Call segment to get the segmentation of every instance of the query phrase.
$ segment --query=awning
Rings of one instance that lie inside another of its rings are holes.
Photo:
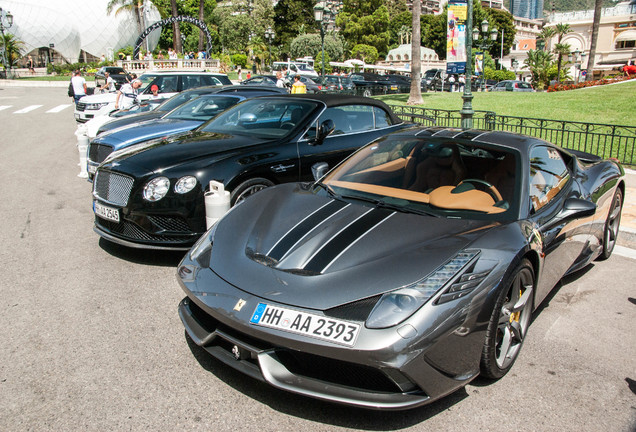
[[[624,41],[629,41],[636,40],[636,30],[625,30],[627,31],[623,31],[616,36],[615,42]]]

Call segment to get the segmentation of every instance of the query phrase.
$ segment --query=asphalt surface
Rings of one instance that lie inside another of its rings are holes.
[[[41,88],[6,87],[0,83],[0,215],[0,255],[3,265],[0,279],[0,431],[143,431],[185,430],[198,431],[396,430],[423,431],[636,431],[636,291],[636,253],[623,245],[608,261],[598,262],[561,282],[534,317],[526,342],[512,371],[496,383],[480,380],[436,403],[406,412],[374,412],[329,404],[283,392],[251,379],[214,360],[186,339],[176,308],[183,295],[174,277],[180,253],[145,252],[113,246],[94,235],[90,184],[80,178],[72,107],[59,108],[70,103],[65,87]],[[632,191],[627,192],[628,203],[633,201]]]

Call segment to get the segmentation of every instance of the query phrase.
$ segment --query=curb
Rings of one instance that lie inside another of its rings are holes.
[[[619,233],[617,241],[617,244],[621,246],[636,250],[636,229],[628,227],[619,227]]]

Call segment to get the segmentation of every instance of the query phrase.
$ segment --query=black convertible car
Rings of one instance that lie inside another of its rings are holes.
[[[456,390],[480,375],[496,380],[508,372],[518,356],[535,309],[563,276],[611,254],[617,237],[625,187],[621,166],[590,155],[566,151],[542,140],[510,133],[430,128],[415,128],[393,133],[366,146],[314,183],[284,184],[263,191],[235,207],[198,241],[178,267],[178,279],[187,296],[179,305],[179,314],[191,339],[215,357],[245,373],[281,389],[334,402],[379,409],[404,409],[431,402]]]
[[[113,152],[96,171],[93,189],[96,233],[108,240],[132,247],[187,250],[206,230],[204,196],[211,180],[222,182],[226,190],[230,190],[233,204],[260,190],[278,183],[312,179],[311,166],[319,161],[334,166],[363,145],[387,133],[407,127],[384,103],[371,99],[333,95],[287,95],[256,98],[238,104],[192,131],[175,139],[159,138]]]

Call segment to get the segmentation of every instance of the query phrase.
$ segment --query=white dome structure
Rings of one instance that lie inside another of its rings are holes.
[[[386,62],[410,62],[412,53],[411,48],[411,44],[403,44],[394,49],[390,50],[386,58]],[[439,58],[435,51],[429,48],[421,47],[421,61],[438,61]]]
[[[25,53],[29,53],[39,48],[49,48],[56,51],[69,63],[74,63],[85,59],[80,59],[81,52],[98,58],[103,54],[112,59],[112,53],[129,45],[134,46],[140,32],[134,12],[122,10],[117,14],[117,7],[108,15],[107,10],[108,0],[35,0],[2,0],[2,7],[13,15],[13,26],[7,30],[25,44]],[[145,28],[162,19],[158,11],[150,2],[145,2],[144,21]],[[162,29],[157,29],[146,38],[150,50],[155,49]]]

